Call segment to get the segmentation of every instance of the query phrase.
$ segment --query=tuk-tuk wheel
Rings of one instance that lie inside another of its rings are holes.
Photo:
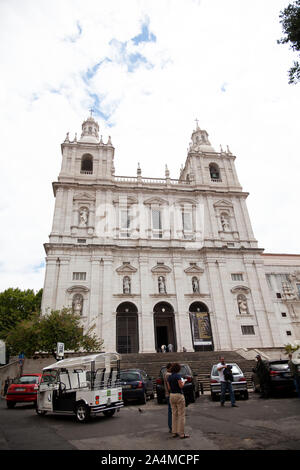
[[[103,413],[106,417],[110,417],[114,415],[116,410],[114,409],[112,410],[108,410],[103,412]]]
[[[87,405],[83,403],[79,403],[76,407],[75,413],[77,421],[83,423],[88,421],[90,417],[90,411]]]

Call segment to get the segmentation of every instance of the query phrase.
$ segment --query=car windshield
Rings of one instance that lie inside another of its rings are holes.
[[[34,384],[38,383],[39,379],[39,377],[37,376],[21,376],[21,377],[14,380],[13,383],[16,384]]]
[[[120,375],[120,379],[124,381],[136,381],[140,380],[140,373],[138,372],[122,372],[121,370]]]
[[[56,382],[57,376],[57,370],[46,370],[45,372],[44,370],[41,381],[43,383],[52,383]]]
[[[274,363],[276,364],[272,363],[274,364],[270,364],[270,369],[276,371],[287,371],[289,368],[288,363]]]
[[[235,364],[231,364],[232,368],[232,370],[231,370],[233,375],[242,375],[242,372],[239,367]],[[217,369],[217,365],[214,365],[212,371],[211,375],[214,376],[218,376],[219,374]]]

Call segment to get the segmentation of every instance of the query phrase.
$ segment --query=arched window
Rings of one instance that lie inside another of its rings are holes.
[[[81,161],[81,173],[90,174],[94,173],[93,172],[93,158],[91,155],[87,154],[85,155],[83,155]]]
[[[211,180],[221,180],[221,177],[219,168],[217,164],[213,163],[212,162],[209,166],[209,168]]]

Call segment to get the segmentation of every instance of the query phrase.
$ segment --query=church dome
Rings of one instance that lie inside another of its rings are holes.
[[[91,115],[83,122],[82,126],[82,130],[81,137],[79,141],[79,142],[94,143],[98,143],[99,141],[99,126],[98,124]]]

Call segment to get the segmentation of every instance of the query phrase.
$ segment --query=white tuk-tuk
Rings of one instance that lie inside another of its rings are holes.
[[[42,377],[38,392],[36,412],[40,416],[44,415],[48,412],[64,414],[75,414],[78,422],[86,422],[90,417],[99,413],[104,413],[105,416],[111,416],[123,406],[122,391],[119,380],[120,362],[121,356],[116,353],[99,353],[93,355],[78,357],[73,357],[59,361],[44,368]]]

